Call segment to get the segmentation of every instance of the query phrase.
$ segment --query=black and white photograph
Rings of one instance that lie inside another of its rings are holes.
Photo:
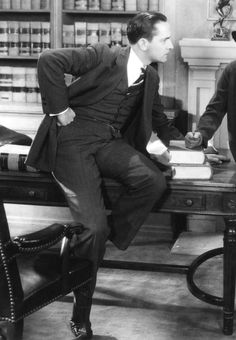
[[[235,339],[236,329],[235,309],[236,255],[236,0],[0,0],[0,340],[218,340]]]

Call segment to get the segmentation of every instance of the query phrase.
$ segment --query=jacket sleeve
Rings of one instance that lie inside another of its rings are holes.
[[[209,139],[211,139],[213,135],[216,131],[220,125],[227,111],[229,80],[230,72],[230,66],[225,68],[217,84],[216,90],[213,96],[209,102],[203,114],[200,118],[199,123],[198,121],[197,131],[201,132],[203,139],[203,145],[206,146]]]
[[[53,113],[55,114],[63,111],[69,106],[68,89],[65,80],[65,74],[67,73],[72,75],[77,78],[98,65],[103,59],[104,50],[108,48],[104,45],[96,45],[98,46],[93,46],[70,49],[62,49],[48,50],[42,53],[38,61],[38,80],[42,99],[43,111],[47,114]]]
[[[184,139],[184,137],[181,133],[174,125],[169,122],[164,112],[164,108],[161,102],[161,97],[158,92],[157,88],[156,92],[153,105],[152,116],[152,128],[153,132],[157,133],[157,136],[161,139],[164,144],[168,146],[171,139]]]

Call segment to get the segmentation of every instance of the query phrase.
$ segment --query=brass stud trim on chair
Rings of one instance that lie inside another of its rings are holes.
[[[0,253],[6,278],[7,280],[7,285],[9,293],[10,309],[11,320],[14,320],[15,318],[15,310],[14,306],[15,304],[14,297],[12,289],[11,281],[6,258],[5,253],[3,248],[5,247],[3,245],[0,239]]]
[[[40,309],[55,301],[61,297],[65,296],[63,295],[65,294],[61,294],[46,302],[39,306],[36,307],[38,308],[35,308],[22,315],[17,319],[13,321],[14,320],[8,319],[9,320],[4,319],[7,321],[13,322],[17,322],[23,318],[24,318]],[[72,288],[72,290],[74,290],[80,287],[82,288],[84,286],[89,282],[90,282],[90,279],[86,281],[81,285],[80,284]]]

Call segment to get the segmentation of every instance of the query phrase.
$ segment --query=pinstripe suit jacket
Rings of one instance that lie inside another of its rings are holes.
[[[108,94],[114,89],[127,69],[127,64],[130,48],[116,48],[112,49],[102,43],[85,48],[63,49],[51,50],[45,51],[40,57],[38,63],[38,77],[42,100],[43,109],[45,116],[38,130],[34,140],[27,160],[27,164],[44,171],[53,171],[54,167],[57,147],[57,131],[56,118],[48,115],[51,113],[57,113],[62,111],[69,107],[84,106],[95,103]],[[156,131],[158,136],[166,143],[178,133],[174,127],[170,128],[161,103],[158,91],[159,85],[159,78],[156,65],[148,65],[146,73],[143,102],[142,106],[137,111],[136,116],[124,132],[124,136],[128,142],[140,151],[146,154],[146,145],[150,137],[152,131]],[[64,76],[65,72],[71,74],[76,78],[69,86],[65,86]]]

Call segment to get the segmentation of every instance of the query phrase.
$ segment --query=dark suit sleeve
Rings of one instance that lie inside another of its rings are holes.
[[[157,136],[161,139],[164,144],[168,146],[171,139],[183,139],[184,137],[181,133],[174,125],[169,122],[164,112],[164,108],[161,102],[161,98],[159,94],[157,88],[156,92],[153,105],[152,116],[152,126],[153,132],[157,133]]]
[[[41,55],[38,61],[38,80],[41,93],[43,109],[46,114],[63,112],[62,111],[69,107],[68,89],[67,88],[64,75],[66,73],[70,74],[76,77],[79,77],[98,65],[103,59],[104,51],[109,48],[104,45],[98,45],[85,48],[64,49],[48,50]]]
[[[197,131],[201,132],[203,139],[203,145],[207,147],[207,141],[212,138],[213,135],[216,131],[220,125],[227,111],[228,99],[229,80],[230,74],[230,64],[223,72],[217,84],[216,90],[213,96],[209,102],[204,113],[203,114],[200,119],[197,127]]]

